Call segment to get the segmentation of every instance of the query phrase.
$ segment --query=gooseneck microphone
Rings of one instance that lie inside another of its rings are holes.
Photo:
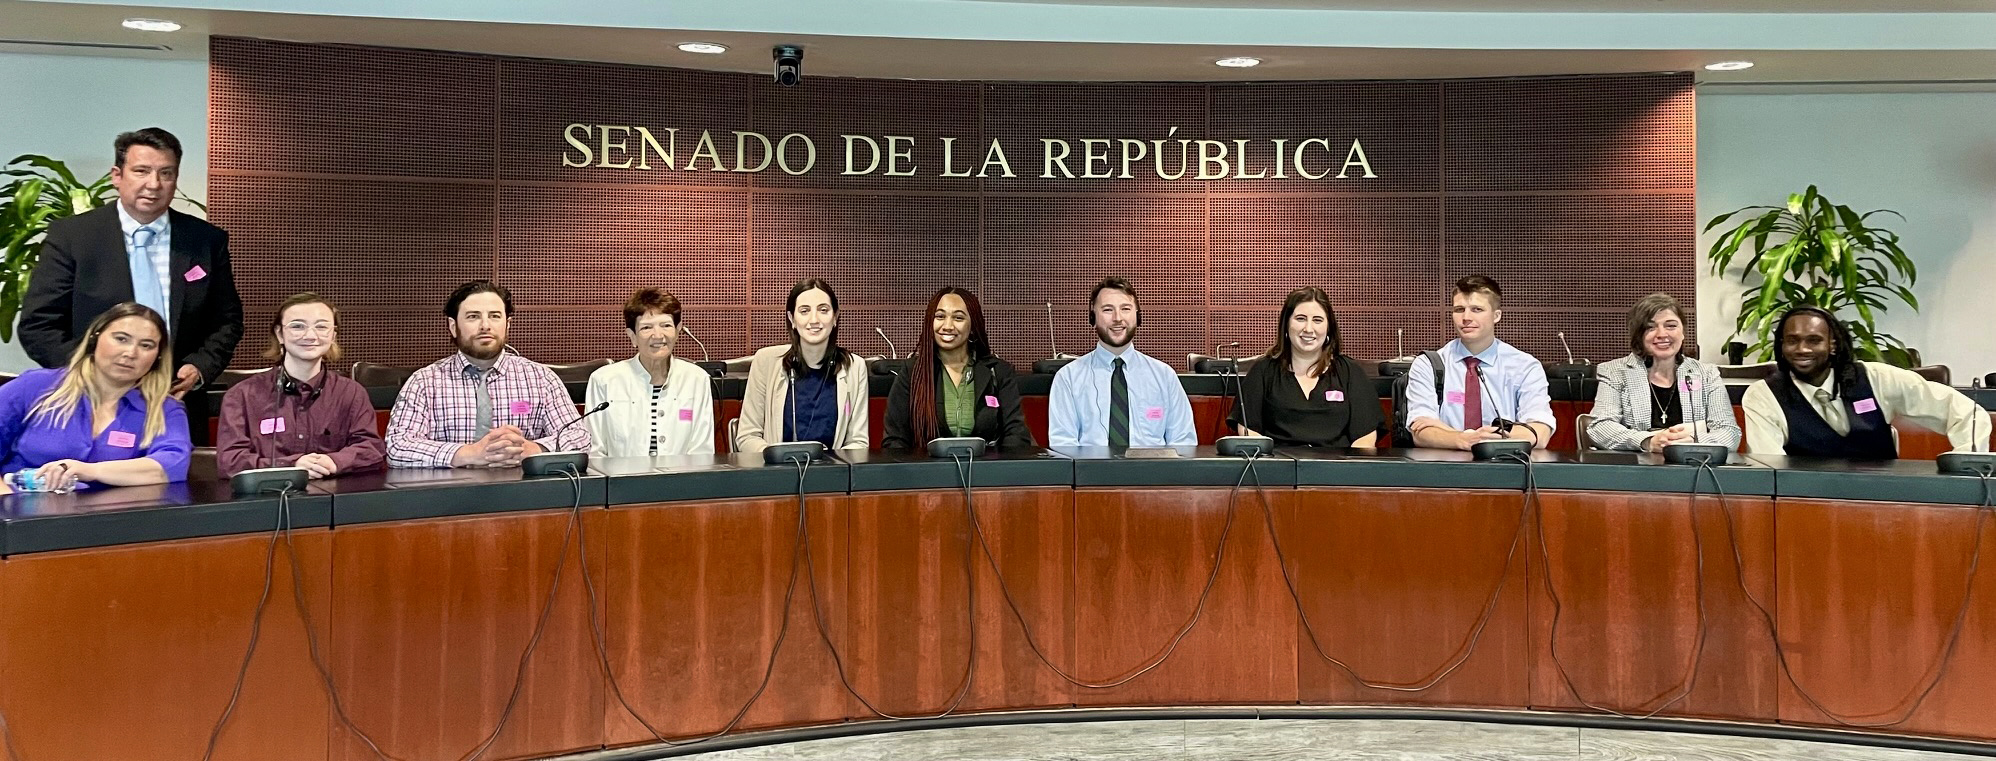
[[[1050,358],[1057,359],[1061,358],[1061,354],[1058,349],[1053,311],[1053,306],[1050,301],[1045,303],[1045,306],[1049,328],[1049,333],[1050,347],[1052,351]]]
[[[898,350],[882,329],[876,326],[873,330],[888,344],[890,351],[889,359],[898,359]]]
[[[561,450],[557,449],[528,456],[521,461],[523,475],[529,477],[563,474],[579,477],[587,468],[588,452]],[[567,430],[588,417],[608,409],[611,402],[604,401],[556,429],[550,437],[556,447],[560,447],[560,437]]]
[[[1569,364],[1580,364],[1575,359],[1572,351],[1562,330],[1556,334],[1566,354],[1567,360]]]
[[[692,339],[702,351],[702,362],[711,361],[711,358],[703,342],[688,328],[684,326],[680,326],[679,331],[683,334]]]

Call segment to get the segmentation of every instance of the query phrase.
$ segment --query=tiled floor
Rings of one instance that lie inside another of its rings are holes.
[[[1437,720],[1249,720],[1135,721],[1004,726],[906,732],[808,742],[696,755],[696,761],[1031,761],[1282,761],[1310,759],[1384,761],[1783,761],[1941,761],[1971,756],[1853,746],[1662,732],[1556,728],[1439,721]]]

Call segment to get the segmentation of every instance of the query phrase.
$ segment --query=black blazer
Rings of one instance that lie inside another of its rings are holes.
[[[115,202],[51,224],[25,295],[20,323],[20,342],[28,355],[44,367],[63,367],[92,320],[119,303],[133,300],[132,275]],[[228,364],[243,333],[243,313],[229,255],[227,233],[204,220],[169,209],[171,252],[168,324],[175,367],[190,363],[200,371],[204,381],[213,381]],[[202,274],[190,282],[187,275],[198,266]]]
[[[982,357],[969,363],[977,400],[972,436],[995,442],[1000,448],[1033,447],[1037,445],[1026,423],[1014,370],[1008,363],[995,357]],[[927,443],[913,441],[909,372],[939,372],[932,359],[925,357],[917,360],[908,371],[897,375],[889,394],[885,416],[885,433],[882,443],[882,449],[912,449]],[[946,428],[941,392],[932,411],[940,432]],[[983,402],[986,397],[995,397],[1000,405],[994,408]]]

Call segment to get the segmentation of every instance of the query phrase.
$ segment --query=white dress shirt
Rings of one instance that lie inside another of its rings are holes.
[[[653,386],[649,372],[636,357],[604,366],[591,374],[585,394],[585,411],[607,401],[611,407],[585,420],[592,435],[592,456],[606,457],[708,454],[716,452],[711,378],[704,370],[684,359],[673,356],[664,386]]]
[[[1493,339],[1492,344],[1475,355],[1481,362],[1479,372],[1484,382],[1481,396],[1483,424],[1488,425],[1499,417],[1518,423],[1541,423],[1551,431],[1557,431],[1557,423],[1550,406],[1549,385],[1544,368],[1536,358],[1500,340]],[[1458,338],[1440,349],[1445,375],[1442,399],[1436,399],[1433,372],[1429,360],[1418,356],[1409,370],[1406,391],[1409,423],[1424,418],[1437,419],[1450,428],[1464,430],[1467,370],[1464,360],[1472,355]]]
[[[1988,451],[1991,434],[1991,415],[1968,397],[1946,385],[1929,381],[1910,370],[1886,364],[1861,361],[1880,413],[1889,423],[1902,419],[1947,436],[1954,451]],[[1747,452],[1763,454],[1784,454],[1788,436],[1787,416],[1769,385],[1773,378],[1765,378],[1750,385],[1741,402],[1746,420]],[[1811,385],[1791,375],[1791,382],[1826,424],[1840,435],[1848,435],[1850,427],[1845,403],[1833,393],[1834,374],[1827,377],[1823,386]],[[1895,428],[1893,433],[1895,445],[1899,437]]]

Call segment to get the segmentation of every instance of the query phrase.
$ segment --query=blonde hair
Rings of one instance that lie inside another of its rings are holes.
[[[172,354],[165,321],[154,309],[132,302],[125,302],[113,307],[93,320],[71,356],[57,385],[38,399],[28,412],[29,419],[42,418],[57,425],[68,425],[88,391],[90,381],[98,371],[94,356],[98,342],[111,323],[129,317],[141,317],[152,323],[159,333],[159,350],[151,367],[137,385],[145,401],[145,425],[139,447],[146,447],[165,430],[164,408],[173,382]]]

